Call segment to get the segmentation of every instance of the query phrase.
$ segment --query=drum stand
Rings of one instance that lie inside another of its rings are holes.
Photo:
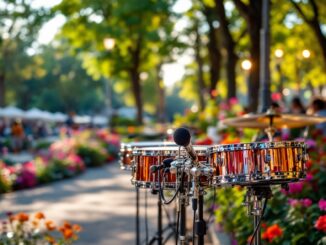
[[[167,226],[163,229],[162,224],[163,224],[162,209],[162,201],[160,195],[156,190],[152,190],[152,194],[157,194],[158,196],[158,200],[157,205],[158,209],[157,224],[158,228],[157,232],[154,237],[150,240],[148,244],[151,245],[152,245],[156,240],[158,245],[162,245],[166,243],[166,242],[172,235],[176,234],[175,228],[176,224],[175,222],[171,222],[171,220],[168,214],[166,214],[169,222]],[[163,233],[168,230],[169,229],[173,230],[166,236],[166,237],[163,242]]]
[[[139,209],[139,189],[136,185],[136,245],[140,245],[140,227],[139,223],[140,225]]]
[[[259,185],[255,186],[256,185],[252,186],[249,186],[247,190],[246,196],[244,204],[245,205],[247,206],[247,214],[253,217],[254,231],[252,239],[251,238],[251,245],[253,240],[254,241],[254,245],[261,245],[261,220],[265,210],[267,201],[272,195],[271,191],[270,186]],[[263,206],[262,204],[262,200],[265,199]]]
[[[187,244],[186,233],[186,207],[188,204],[188,198],[184,184],[184,180],[185,179],[181,178],[180,183],[180,190],[178,202],[178,210],[180,214],[179,234],[179,236],[180,244],[183,245]]]
[[[196,234],[198,242],[197,244],[200,245],[204,245],[204,237],[206,233],[206,223],[204,219],[203,218],[204,194],[204,192],[202,189],[200,187],[198,191],[195,191],[194,196],[192,200],[192,203],[194,214],[195,217],[197,209],[198,206],[198,216],[195,222],[194,233]],[[195,244],[195,240],[193,235],[193,244]]]

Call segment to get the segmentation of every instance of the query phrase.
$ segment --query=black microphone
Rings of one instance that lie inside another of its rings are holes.
[[[193,148],[191,144],[191,136],[189,130],[185,128],[181,127],[181,128],[176,129],[173,135],[174,140],[177,145],[182,146],[183,146],[189,155],[192,159],[192,160],[197,161],[197,155]]]
[[[150,168],[150,172],[152,172],[152,173],[157,171],[161,169],[166,169],[171,167],[171,163],[172,163],[174,159],[172,158],[166,158],[168,159],[164,159],[162,164],[160,165],[152,165]]]

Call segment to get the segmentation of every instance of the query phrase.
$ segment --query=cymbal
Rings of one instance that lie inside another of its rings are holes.
[[[224,120],[223,122],[225,125],[242,128],[253,128],[262,129],[267,128],[271,126],[275,128],[298,128],[326,122],[326,117],[315,116],[295,114],[287,114],[267,113],[269,112],[261,114],[246,114],[240,117],[234,118],[229,118]]]

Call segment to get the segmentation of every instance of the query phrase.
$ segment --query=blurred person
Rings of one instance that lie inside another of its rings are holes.
[[[294,97],[291,102],[291,104],[290,113],[297,114],[305,114],[306,112],[306,111],[299,97]]]
[[[291,102],[290,108],[289,112],[292,114],[305,114],[306,112],[306,111],[299,97],[294,97]],[[305,127],[300,127],[302,128],[293,128],[289,130],[290,136],[292,138],[296,138],[301,137],[304,133]]]
[[[15,153],[16,151],[16,153],[21,151],[23,146],[24,140],[25,135],[23,127],[20,121],[18,120],[17,120],[13,122],[11,128],[12,143],[12,147],[14,151]]]
[[[4,136],[5,128],[6,128],[5,123],[3,120],[0,120],[0,137],[3,137]]]
[[[278,105],[280,104],[276,102],[272,102],[270,108],[271,106],[271,110],[272,108],[277,114],[281,114],[282,113],[282,109],[280,105]]]
[[[319,116],[326,117],[326,103],[323,99],[317,98],[318,99],[314,99],[311,104],[310,109],[311,114],[314,115]],[[316,124],[316,128],[322,132],[325,137],[326,135],[326,123]]]

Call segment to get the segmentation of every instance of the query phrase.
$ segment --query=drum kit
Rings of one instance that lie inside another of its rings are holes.
[[[326,117],[278,114],[269,109],[268,113],[247,115],[241,117],[223,120],[225,125],[241,128],[264,128],[269,140],[268,142],[259,142],[232,144],[226,145],[192,146],[190,132],[185,128],[177,128],[174,133],[174,142],[144,142],[128,144],[122,144],[120,152],[120,168],[131,172],[131,182],[136,188],[137,209],[136,218],[136,245],[140,244],[139,213],[139,188],[151,190],[153,194],[158,194],[158,231],[156,235],[148,244],[153,244],[156,240],[158,244],[163,244],[162,214],[161,205],[169,204],[176,200],[178,214],[177,222],[173,230],[176,234],[176,244],[190,244],[186,232],[186,207],[191,196],[194,216],[192,244],[203,245],[207,227],[206,223],[203,217],[204,195],[207,189],[228,186],[242,186],[247,188],[244,204],[247,206],[247,214],[253,216],[254,230],[250,244],[261,245],[260,228],[261,220],[265,210],[267,201],[271,196],[271,185],[280,185],[284,188],[288,188],[288,184],[304,179],[306,173],[305,164],[308,158],[305,142],[287,141],[274,142],[273,137],[277,129],[282,127],[293,128],[326,122]],[[167,201],[166,190],[173,193]]]

